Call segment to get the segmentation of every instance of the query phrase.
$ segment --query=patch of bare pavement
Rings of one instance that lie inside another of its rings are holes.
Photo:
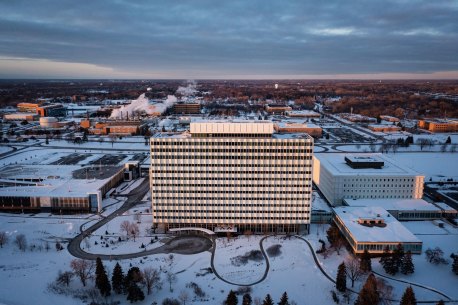
[[[158,250],[160,249],[163,251],[160,253],[165,253],[188,254],[195,254],[210,250],[212,246],[212,241],[206,237],[190,235],[180,236],[174,238],[164,245],[156,249]]]

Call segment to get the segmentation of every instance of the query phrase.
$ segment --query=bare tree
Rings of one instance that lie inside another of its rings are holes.
[[[338,255],[340,255],[340,251],[345,244],[345,240],[339,235],[339,236],[334,242],[332,246],[334,247]]]
[[[440,149],[442,153],[446,152],[447,150],[448,144],[444,143],[445,144],[442,144]]]
[[[124,232],[125,232],[126,235],[129,235],[130,222],[126,220],[124,221],[120,224],[120,229],[121,233]]]
[[[83,286],[86,286],[87,281],[90,277],[91,278],[94,267],[94,265],[93,261],[86,260],[80,259],[75,259],[71,261],[70,266],[77,277],[79,277]]]
[[[133,238],[135,242],[136,237],[138,237],[139,233],[140,233],[138,225],[135,223],[130,223],[129,230],[129,235],[133,237]]]
[[[47,252],[50,250],[50,245],[48,241],[46,241],[44,247]]]
[[[2,231],[0,231],[0,248],[3,248],[3,245],[7,244],[9,239],[9,238],[6,232]]]
[[[56,279],[56,283],[63,285],[69,286],[70,283],[72,278],[74,275],[74,273],[70,271],[67,271],[63,272],[59,270],[58,275]]]
[[[16,235],[14,243],[15,243],[19,250],[24,252],[26,250],[27,246],[27,242],[26,238],[24,234],[19,234],[17,235]]]
[[[351,280],[352,286],[351,285],[352,289],[354,286],[354,282],[360,278],[364,273],[360,268],[360,264],[359,260],[356,257],[352,256],[345,261],[347,277]]]
[[[456,153],[457,145],[456,144],[452,144],[450,148],[450,152],[454,153],[455,151]]]
[[[150,295],[154,287],[159,289],[161,286],[161,284],[160,271],[156,269],[150,267],[146,267],[143,271],[143,281],[147,289],[147,294]]]
[[[184,305],[186,305],[186,303],[189,299],[189,295],[187,291],[186,290],[182,290],[179,295],[178,298],[183,304]]]
[[[172,285],[172,284],[176,282],[177,279],[175,274],[171,271],[169,270],[166,274],[166,279],[169,284],[169,288],[170,292],[173,292]]]
[[[134,215],[134,219],[137,223],[141,223],[141,215],[142,217],[141,213],[135,213]]]
[[[388,284],[384,279],[377,277],[376,276],[377,289],[379,293],[381,302],[381,304],[386,305],[390,305],[392,304],[393,296],[393,287]]]

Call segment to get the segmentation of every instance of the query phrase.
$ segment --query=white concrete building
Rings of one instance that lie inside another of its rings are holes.
[[[209,229],[218,232],[242,232],[250,231],[254,233],[267,232],[308,232],[310,222],[311,200],[313,139],[309,135],[303,134],[278,135],[274,133],[273,123],[266,121],[207,121],[205,122],[191,122],[190,133],[175,134],[159,133],[151,138],[151,184],[153,223],[162,231],[183,227],[196,227]]]
[[[391,159],[381,154],[357,154],[353,155],[347,154],[321,153],[323,154],[316,154],[313,159],[314,166],[313,180],[330,204],[335,205],[341,205],[344,198],[357,199],[363,198],[376,199],[384,198],[389,199],[397,198],[410,199],[422,199],[423,191],[424,177],[411,169],[396,163]]]
[[[334,221],[337,226],[350,245],[354,253],[360,254],[367,250],[371,254],[381,254],[386,246],[392,252],[400,243],[405,252],[410,251],[414,254],[420,254],[422,250],[422,242],[406,228],[395,218],[390,215],[386,210],[380,207],[338,207],[333,209],[335,214]]]

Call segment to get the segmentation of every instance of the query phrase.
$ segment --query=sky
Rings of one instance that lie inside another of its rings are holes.
[[[164,79],[169,78],[188,79],[279,79],[284,78],[311,79],[406,79],[458,79],[458,0],[452,0],[377,0],[322,0],[318,1],[296,0],[279,1],[265,0],[232,0],[228,1],[206,0],[172,0],[168,1],[146,0],[59,0],[47,1],[0,0],[0,78],[99,78]]]

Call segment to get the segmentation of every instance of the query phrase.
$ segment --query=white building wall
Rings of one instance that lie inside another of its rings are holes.
[[[153,224],[178,225],[207,224],[211,226],[231,224],[237,225],[252,224],[272,225],[276,224],[295,225],[309,224],[311,207],[312,161],[313,139],[237,138],[151,138],[151,180]]]
[[[314,157],[314,173],[313,175],[315,183],[326,198],[332,205],[341,205],[344,198],[358,199],[361,198],[371,199],[382,198],[400,198],[421,199],[423,195],[424,176],[412,175],[369,174],[358,174],[358,169],[356,169],[354,174],[333,174],[318,158]]]

